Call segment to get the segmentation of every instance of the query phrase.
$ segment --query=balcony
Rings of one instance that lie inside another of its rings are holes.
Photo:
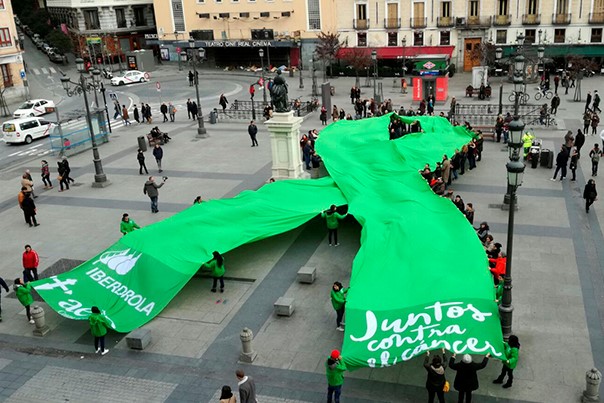
[[[466,24],[465,24],[467,28],[488,28],[492,25],[492,21],[491,17],[469,16],[468,16],[466,20]]]
[[[571,21],[571,18],[572,14],[568,13],[560,13],[556,14],[552,14],[552,24],[555,25],[569,25]]]
[[[384,28],[389,29],[399,29],[401,26],[401,19],[399,18],[388,18],[384,19]]]
[[[370,25],[370,20],[368,19],[353,19],[353,28],[359,30],[364,30],[369,29]]]
[[[600,24],[604,23],[604,12],[597,12],[593,13],[590,13],[589,16],[589,23],[592,24]]]
[[[493,19],[493,25],[496,26],[506,26],[511,25],[511,21],[512,17],[511,15],[495,15]]]
[[[454,18],[450,17],[437,17],[437,27],[442,28],[447,28],[454,27],[455,23],[455,22]]]
[[[427,26],[427,17],[418,17],[414,18],[411,18],[410,21],[410,27],[413,28],[417,29],[418,28],[426,28]]]
[[[539,14],[523,14],[522,19],[522,24],[525,25],[539,25],[541,22],[541,15]]]

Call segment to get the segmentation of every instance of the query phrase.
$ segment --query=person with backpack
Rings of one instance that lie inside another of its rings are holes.
[[[602,151],[597,143],[594,143],[594,148],[590,151],[589,156],[591,158],[592,166],[592,176],[597,176],[599,161],[602,155]]]
[[[502,384],[507,374],[508,377],[507,383],[503,384],[503,388],[511,388],[513,381],[513,372],[517,365],[518,360],[519,356],[519,351],[520,345],[518,337],[514,335],[510,335],[508,341],[509,342],[504,342],[504,350],[505,356],[502,360],[502,368],[501,373],[499,377],[492,382],[495,384]]]
[[[430,362],[430,351],[427,351],[423,365],[427,373],[426,388],[428,391],[428,402],[433,403],[436,395],[440,403],[445,403],[444,394],[444,390],[446,383],[445,372],[447,363],[445,350],[443,347],[442,352],[443,356],[435,355]]]
[[[96,353],[103,355],[107,354],[109,350],[105,348],[105,337],[107,333],[107,329],[111,327],[109,320],[103,315],[98,307],[94,306],[91,309],[91,314],[88,319],[92,336],[94,337],[94,346]]]
[[[224,277],[225,271],[224,259],[218,251],[213,251],[213,258],[209,261],[203,264],[201,268],[209,270],[211,275],[213,279],[213,283],[211,291],[215,293],[218,282],[220,282],[220,292],[223,293],[224,291]]]
[[[35,323],[31,316],[31,305],[34,301],[31,292],[31,283],[27,282],[25,284],[21,278],[16,278],[13,285],[13,289],[20,303],[25,307],[26,311],[26,317],[30,324],[34,324]]]
[[[336,403],[340,402],[341,391],[344,379],[344,373],[347,369],[346,365],[341,355],[339,350],[333,350],[325,363],[328,387],[327,402],[332,403],[332,397],[335,402]]]
[[[337,208],[335,205],[331,205],[329,210],[321,212],[321,217],[325,219],[327,224],[328,232],[328,236],[329,246],[332,246],[332,237],[334,246],[339,246],[337,237],[338,221],[341,220],[347,216],[347,214],[342,215],[337,212]]]
[[[479,387],[477,372],[478,371],[486,367],[490,354],[487,354],[483,359],[481,363],[474,363],[470,354],[463,354],[462,359],[459,363],[455,363],[456,354],[453,354],[449,361],[449,367],[457,372],[454,381],[454,387],[458,392],[458,403],[471,403],[472,399],[472,392],[478,389]]]

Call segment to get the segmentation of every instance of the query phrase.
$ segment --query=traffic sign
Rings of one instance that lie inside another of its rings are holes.
[[[156,87],[157,91],[160,91],[161,89],[161,85],[159,81],[157,82],[156,83]]]
[[[144,78],[147,80],[149,80],[150,76],[148,72],[145,72],[144,74]]]
[[[21,79],[24,79],[26,75],[26,74],[24,70],[25,69],[21,69],[20,71],[20,75]]]

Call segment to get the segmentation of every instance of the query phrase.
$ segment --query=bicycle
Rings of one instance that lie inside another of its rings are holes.
[[[518,92],[519,97],[519,101],[522,105],[523,102],[524,104],[528,102],[530,98],[529,94],[525,92],[519,91],[520,92],[512,91],[509,97],[508,98],[510,102],[515,102],[516,95]]]
[[[535,95],[535,100],[538,101],[543,97],[544,97],[549,100],[550,98],[551,100],[553,96],[553,92],[550,90],[545,91],[537,87],[538,91]]]

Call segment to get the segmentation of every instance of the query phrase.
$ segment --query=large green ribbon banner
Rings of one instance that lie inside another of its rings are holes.
[[[471,139],[471,133],[460,127],[452,127],[446,119],[435,117],[419,117],[423,131],[392,141],[388,140],[389,116],[358,121],[339,121],[323,130],[316,144],[331,177],[313,181],[291,180],[267,184],[257,191],[245,191],[233,199],[212,200],[192,207],[167,219],[126,235],[108,249],[71,271],[32,283],[35,289],[54,310],[71,319],[87,319],[92,306],[100,307],[118,332],[127,332],[145,324],[158,314],[186,284],[215,249],[223,253],[242,245],[288,231],[305,223],[332,204],[349,206],[349,212],[362,224],[361,247],[354,260],[346,310],[346,329],[343,353],[349,367],[382,367],[408,360],[426,351],[443,347],[458,353],[490,354],[502,357],[503,343],[494,291],[484,251],[470,224],[451,202],[434,194],[417,171],[427,163],[433,165],[446,153],[451,154]]]

